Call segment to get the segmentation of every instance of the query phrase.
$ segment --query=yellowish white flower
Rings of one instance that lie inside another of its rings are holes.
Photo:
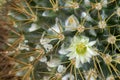
[[[88,62],[90,62],[90,59],[93,57],[91,56],[96,56],[97,54],[98,53],[94,50],[95,49],[91,47],[97,42],[95,41],[93,41],[89,42],[89,38],[88,38],[84,36],[80,36],[80,37],[78,36],[74,36],[74,37],[71,42],[70,47],[66,50],[70,51],[67,55],[68,58],[69,56],[69,60],[75,59],[75,64],[76,68],[78,68],[82,65],[81,64]]]
[[[53,47],[50,43],[52,39],[44,38],[45,33],[43,33],[42,38],[41,36],[40,42],[43,46],[48,53]]]
[[[65,29],[68,31],[75,31],[79,24],[79,22],[77,18],[73,15],[72,15],[69,17],[68,18],[65,23]]]
[[[61,24],[57,23],[51,28],[49,29],[56,31],[57,33],[61,33],[60,29],[60,25]]]
[[[63,31],[62,27],[60,23],[60,21],[57,17],[55,20],[55,26],[54,24],[51,28],[50,27],[48,31],[52,31],[54,34],[59,33],[61,33]]]
[[[78,19],[73,15],[72,15],[69,17],[68,18],[65,23],[65,30],[68,31],[75,31],[76,30],[81,33],[82,32],[86,29],[85,28],[83,25],[80,25]]]
[[[78,9],[79,7],[79,3],[72,0],[67,0],[65,6],[65,7],[69,8]]]
[[[54,37],[51,39],[59,39],[60,41],[64,40],[65,37],[63,33],[63,29],[60,23],[60,21],[57,17],[56,19],[56,23],[53,27],[49,28],[49,30],[48,31],[53,33],[50,35]]]

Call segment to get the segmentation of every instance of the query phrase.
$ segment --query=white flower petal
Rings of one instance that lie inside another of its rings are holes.
[[[65,23],[65,29],[69,31],[73,31],[78,27],[79,23],[78,19],[73,15],[72,15],[69,17],[68,18]]]
[[[85,61],[86,59],[86,62],[89,62],[90,64],[90,59],[92,58],[86,57]]]
[[[45,76],[44,75],[43,80],[49,80],[51,76]]]
[[[40,62],[47,62],[47,58],[48,57],[44,56],[40,59]]]
[[[59,54],[63,54],[64,55],[68,53],[69,51],[65,49],[61,49],[57,52],[59,52]]]
[[[48,52],[54,47],[50,44],[45,44],[43,45],[46,51]]]
[[[90,39],[84,36],[81,36],[81,42],[86,43],[84,44],[88,44],[89,40]]]
[[[84,2],[86,6],[90,6],[90,0],[84,0]]]
[[[18,71],[17,73],[16,71],[16,76],[23,76],[24,74],[24,72],[22,71]]]
[[[50,67],[56,67],[60,64],[60,60],[56,59],[51,59],[51,60],[47,62],[47,65]]]
[[[61,80],[68,80],[71,79],[69,80],[74,80],[74,76],[71,74],[67,74],[61,78],[63,79]]]
[[[37,24],[34,23],[30,25],[32,26],[29,28],[29,32],[32,32],[38,29]]]
[[[80,61],[82,64],[86,62],[85,60],[85,56],[80,56]]]
[[[60,49],[58,52],[60,53],[58,54],[63,54],[63,55],[67,54],[65,50],[64,49]]]
[[[64,9],[70,9],[68,7],[75,8],[73,9],[78,9],[79,7],[79,3],[78,3],[75,1],[70,0],[66,0],[65,8],[66,6],[67,8]]]
[[[58,33],[60,33],[60,28],[59,30],[58,24],[56,24],[51,28],[54,30]]]
[[[76,59],[75,64],[76,68],[79,68],[80,66],[80,57],[77,56]]]
[[[96,37],[97,35],[94,29],[90,29],[89,31],[92,36]]]
[[[37,44],[35,48],[36,49],[41,49],[41,46]]]
[[[76,57],[76,54],[72,53],[70,53],[65,56],[69,57],[69,61],[70,60]]]
[[[76,36],[75,35],[72,41],[73,43],[77,43],[80,42],[80,39]]]
[[[42,14],[42,16],[46,16],[44,17],[49,16],[49,11],[44,11]]]
[[[91,58],[92,55],[88,52],[90,51],[87,51],[85,55],[86,57],[87,59],[87,57],[90,58]]]
[[[19,50],[25,50],[29,51],[30,49],[29,50],[29,45],[28,45],[24,43],[20,43],[18,47]]]
[[[96,42],[97,41],[92,41],[88,43],[88,46],[93,46]]]
[[[65,69],[66,68],[62,65],[59,65],[57,69],[58,72],[60,73],[64,71]]]
[[[108,1],[107,0],[103,0],[102,3],[103,7],[107,7]]]
[[[51,39],[46,38],[42,38],[41,37],[40,42],[42,45],[50,43]]]
[[[58,52],[59,54],[63,54],[64,55],[68,53],[70,51],[66,49],[65,48],[63,43],[61,46],[61,48]]]
[[[33,61],[35,58],[36,57],[30,56],[29,61]]]
[[[92,56],[97,55],[95,51],[94,51],[89,48],[87,48],[88,51]]]
[[[63,29],[60,23],[60,21],[57,17],[56,19],[56,22],[54,26],[48,29],[50,30],[47,30],[53,33],[53,34],[62,33],[63,31]]]

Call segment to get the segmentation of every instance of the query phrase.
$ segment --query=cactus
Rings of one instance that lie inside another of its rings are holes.
[[[3,65],[0,68],[0,80],[119,80],[120,78],[120,18],[120,0],[9,0],[3,1],[1,0],[0,7],[1,11],[0,26],[0,66]]]

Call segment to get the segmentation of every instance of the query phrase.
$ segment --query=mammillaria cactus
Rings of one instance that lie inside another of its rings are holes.
[[[0,80],[120,80],[120,18],[120,0],[5,0],[1,0],[0,7],[0,47]]]

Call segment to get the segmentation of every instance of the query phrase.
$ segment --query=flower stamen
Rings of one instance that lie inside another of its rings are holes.
[[[80,56],[80,54],[84,55],[87,49],[87,48],[84,43],[78,43],[80,44],[76,45],[76,50],[77,54],[79,54]]]

